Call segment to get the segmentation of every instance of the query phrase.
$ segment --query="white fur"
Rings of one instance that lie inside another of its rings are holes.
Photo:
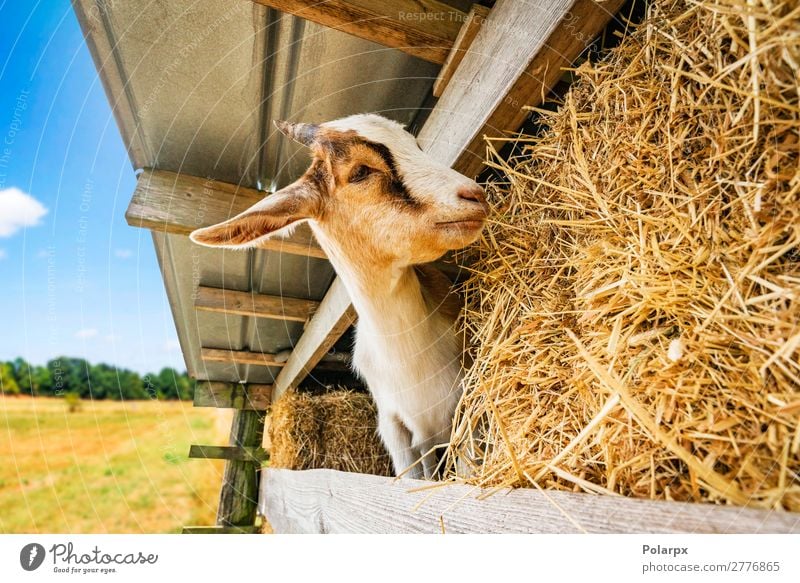
[[[312,229],[346,287],[359,317],[356,329],[353,366],[366,382],[376,402],[379,416],[378,429],[397,472],[415,478],[431,478],[435,468],[435,454],[427,455],[434,446],[447,443],[455,409],[461,394],[462,367],[461,363],[462,347],[454,330],[455,322],[431,310],[425,303],[418,278],[411,269],[399,270],[395,267],[379,272],[362,273],[315,222],[311,220]],[[417,462],[422,455],[422,468]]]
[[[432,478],[437,464],[433,447],[447,443],[456,406],[461,394],[462,366],[462,346],[455,330],[455,322],[426,305],[419,280],[407,261],[400,260],[382,271],[363,272],[358,261],[344,255],[340,245],[312,220],[311,226],[349,292],[358,316],[353,365],[366,382],[376,402],[379,416],[378,429],[398,473],[415,478]],[[366,139],[387,146],[392,154],[403,182],[416,198],[430,201],[445,214],[463,212],[464,201],[457,196],[459,188],[477,188],[475,182],[434,160],[419,149],[414,138],[399,124],[380,116],[367,114],[349,117],[322,125],[341,131],[353,130]]]

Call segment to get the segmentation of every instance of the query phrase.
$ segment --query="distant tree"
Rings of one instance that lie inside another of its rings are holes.
[[[185,373],[181,373],[173,368],[165,367],[156,375],[149,376],[149,382],[160,398],[172,400],[187,400],[191,399],[193,395],[192,384],[190,379]]]
[[[9,363],[13,369],[15,378],[22,394],[34,396],[38,394],[47,395],[52,394],[51,379],[49,368],[37,365],[32,365],[22,358],[18,357],[13,361]]]
[[[186,400],[190,401],[193,400],[195,386],[195,382],[185,372],[178,377],[178,394],[177,398],[181,400]]]
[[[45,366],[33,365],[21,358],[8,362],[0,362],[0,391],[7,394],[23,394],[65,397],[73,393],[79,399],[140,400],[150,398],[192,400],[195,383],[186,374],[169,367],[162,368],[158,374],[149,374],[142,377],[136,372],[102,363],[92,365],[84,359],[62,356],[49,360]]]
[[[91,386],[91,395],[93,399],[103,399],[113,397],[114,392],[118,392],[117,387],[117,369],[104,363],[92,365],[90,370]]]
[[[60,357],[48,361],[47,366],[52,378],[52,394],[56,396],[62,396],[67,393],[72,392],[76,393],[82,398],[88,398],[91,396],[90,387],[89,364],[85,359],[65,357]]]
[[[11,363],[5,362],[0,363],[0,392],[7,395],[13,395],[20,394],[20,388],[15,377],[14,369]]]
[[[53,391],[53,386],[52,376],[47,366],[34,365],[31,368],[32,388],[33,390],[32,394],[47,395],[52,395]]]
[[[142,379],[138,373],[125,369],[117,369],[118,385],[118,393],[112,398],[118,398],[121,400],[139,400],[148,398]]]
[[[35,394],[35,389],[33,377],[33,368],[23,359],[18,356],[13,362],[9,363],[12,367],[15,378],[21,393],[31,395]]]

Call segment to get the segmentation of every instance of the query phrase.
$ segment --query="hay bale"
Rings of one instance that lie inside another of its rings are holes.
[[[292,391],[287,392],[273,406],[268,427],[270,446],[270,466],[298,470],[305,469],[326,468],[345,471],[389,476],[393,475],[390,459],[377,433],[376,409],[370,395],[346,390],[335,390],[319,394],[314,394]]]
[[[540,137],[527,137],[524,155],[506,163],[493,153],[492,164],[505,171],[509,181],[495,192],[498,220],[488,229],[478,253],[475,275],[468,281],[466,325],[473,338],[474,366],[469,370],[448,456],[452,474],[461,462],[472,464],[468,481],[485,486],[534,486],[657,499],[700,501],[800,510],[800,119],[800,8],[794,0],[652,1],[644,22],[600,63],[580,66],[577,80],[556,112],[539,112],[549,129]]]

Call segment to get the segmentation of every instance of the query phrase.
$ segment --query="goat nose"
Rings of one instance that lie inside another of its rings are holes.
[[[458,190],[457,194],[460,199],[476,202],[485,206],[485,193],[483,188],[476,184],[476,185],[468,187],[463,187]]]

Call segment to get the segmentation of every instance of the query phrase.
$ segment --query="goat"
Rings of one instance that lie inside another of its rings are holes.
[[[433,478],[437,467],[434,447],[448,441],[454,414],[462,389],[462,343],[454,326],[461,304],[450,292],[450,281],[437,269],[425,264],[440,258],[445,252],[465,247],[478,239],[488,214],[483,190],[476,182],[439,163],[421,151],[414,137],[397,123],[375,114],[360,114],[321,124],[275,122],[280,132],[311,148],[312,162],[307,172],[297,181],[257,203],[231,220],[190,233],[195,244],[233,248],[254,247],[283,228],[307,220],[346,288],[358,315],[353,365],[371,391],[378,409],[378,431],[391,457],[395,471],[413,478]]]

